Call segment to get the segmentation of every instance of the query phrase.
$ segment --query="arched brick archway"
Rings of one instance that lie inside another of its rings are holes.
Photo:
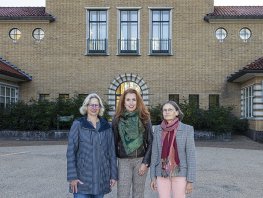
[[[143,78],[136,74],[132,74],[121,74],[115,78],[114,79],[111,83],[109,88],[108,89],[108,104],[112,107],[112,111],[109,112],[110,115],[113,116],[115,112],[116,102],[116,92],[118,88],[122,83],[127,82],[133,82],[137,84],[140,87],[143,100],[145,104],[145,105],[149,105],[149,89]]]

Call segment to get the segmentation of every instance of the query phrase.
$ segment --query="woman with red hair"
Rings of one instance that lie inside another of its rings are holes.
[[[148,110],[143,102],[141,95],[134,89],[128,89],[121,95],[119,103],[117,107],[115,118],[113,120],[112,125],[115,138],[116,153],[118,158],[118,165],[119,179],[117,185],[117,198],[125,198],[130,197],[130,189],[132,186],[132,198],[140,198],[144,197],[144,189],[148,168],[150,165],[151,156],[152,138],[152,127],[150,119],[150,115]]]

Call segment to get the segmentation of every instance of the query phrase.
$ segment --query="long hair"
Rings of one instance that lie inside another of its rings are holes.
[[[164,103],[163,104],[161,108],[162,111],[164,106],[164,105],[168,104],[172,105],[175,109],[175,110],[179,112],[179,115],[177,116],[180,121],[182,121],[183,117],[184,117],[184,115],[178,104],[174,101],[168,101]]]
[[[95,93],[92,93],[88,95],[85,99],[82,105],[79,110],[82,115],[86,115],[87,113],[87,106],[88,106],[91,99],[94,98],[98,99],[100,107],[99,115],[102,116],[103,116],[104,111],[105,109],[102,101],[100,97]]]
[[[115,117],[118,121],[119,119],[125,110],[125,105],[124,107],[125,102],[125,98],[128,93],[137,95],[136,96],[136,110],[138,110],[139,116],[139,117],[145,126],[150,119],[150,114],[146,106],[145,105],[141,96],[135,89],[130,88],[126,90],[125,90],[123,94],[121,96],[119,102],[117,106]]]

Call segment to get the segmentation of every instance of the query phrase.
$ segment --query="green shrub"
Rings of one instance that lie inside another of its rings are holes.
[[[83,103],[84,97],[80,96],[76,96],[69,99],[57,99],[54,101],[38,101],[32,100],[27,103],[20,101],[14,104],[7,108],[0,108],[0,129],[21,130],[38,130],[45,131],[58,128],[57,127],[58,122],[57,117],[58,115],[63,116],[68,116],[73,115],[75,118],[67,122],[59,122],[59,129],[69,129],[71,125],[73,120],[82,116],[79,111],[79,109]],[[108,113],[110,106],[106,103],[104,103],[105,107],[104,115],[108,118],[110,117]]]
[[[210,109],[206,110],[197,108],[195,104],[190,104],[185,101],[179,105],[181,109],[184,114],[183,122],[187,124],[192,125],[197,130],[201,130],[212,131],[218,133],[236,132],[242,133],[248,130],[248,121],[245,119],[239,119],[232,114],[233,107],[214,107]],[[162,117],[161,105],[160,104],[151,107],[150,110],[152,123],[156,125],[161,123]]]

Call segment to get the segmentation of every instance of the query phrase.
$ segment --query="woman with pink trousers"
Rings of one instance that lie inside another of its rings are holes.
[[[182,123],[183,114],[179,106],[173,101],[168,101],[162,105],[162,110],[163,120],[161,124],[155,127],[154,132],[152,148],[151,165],[150,171],[151,179],[151,187],[154,191],[158,191],[159,197],[164,198],[185,198],[187,194],[192,193],[193,187],[193,183],[196,177],[196,159],[194,137],[194,130],[192,126]]]

